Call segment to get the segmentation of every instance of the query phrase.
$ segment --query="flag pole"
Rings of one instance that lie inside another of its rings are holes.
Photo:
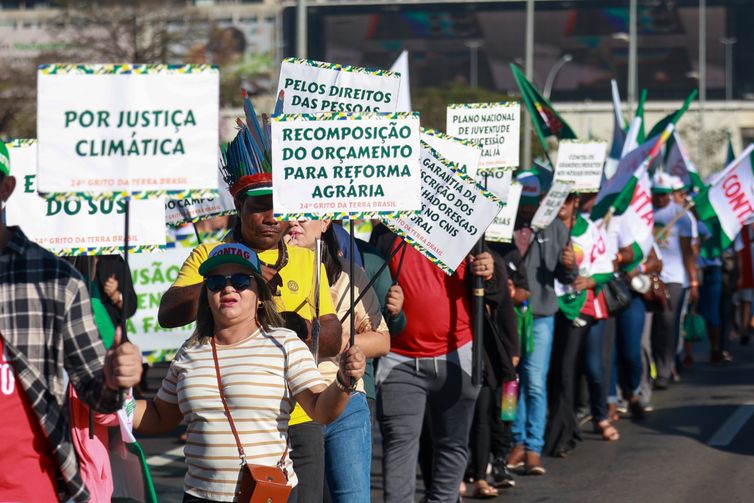
[[[315,238],[315,260],[314,264],[315,270],[314,301],[314,318],[312,322],[311,350],[316,365],[319,363],[318,348],[318,342],[320,330],[320,297],[321,275],[322,253],[322,242],[321,238]]]
[[[677,214],[673,216],[663,228],[661,228],[655,236],[655,240],[661,240],[674,225],[687,213],[694,207],[695,203],[693,199],[687,200],[687,202]]]
[[[483,360],[484,298],[485,293],[484,288],[484,281],[482,277],[474,275],[473,279],[472,296],[473,328],[472,361],[472,385],[481,385]],[[477,257],[483,252],[483,242],[484,236],[482,236],[474,247],[474,256]],[[487,189],[488,173],[484,173],[484,188]]]

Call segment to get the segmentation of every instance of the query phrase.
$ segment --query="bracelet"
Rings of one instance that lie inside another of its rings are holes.
[[[349,394],[356,390],[356,381],[352,384],[347,385],[341,382],[341,376],[339,370],[336,375],[336,379],[334,382],[337,388],[342,392]]]

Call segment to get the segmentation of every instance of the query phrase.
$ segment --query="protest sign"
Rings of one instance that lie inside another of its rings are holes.
[[[129,340],[137,345],[150,362],[161,361],[172,355],[193,332],[195,324],[172,329],[163,329],[158,322],[158,313],[161,297],[176,279],[181,266],[192,250],[189,246],[168,249],[161,253],[144,253],[129,258],[134,289],[137,296],[137,309],[135,315],[127,321],[127,329]]]
[[[108,199],[95,200],[89,199],[58,200],[41,198],[37,192],[37,140],[15,140],[7,144],[11,160],[12,174],[17,178],[17,186],[14,194],[7,202],[6,216],[8,225],[20,225],[29,239],[59,255],[99,255],[116,253],[122,250],[124,243],[123,233],[125,204],[123,199],[116,200]],[[165,235],[164,198],[131,200],[130,211],[129,249],[132,253],[151,250],[165,245]]]
[[[38,71],[37,123],[39,147],[38,190],[44,193],[81,193],[101,197],[111,193],[165,194],[171,197],[199,196],[217,188],[217,178],[210,166],[216,165],[217,157],[219,113],[219,75],[216,68],[206,65],[41,65]]]
[[[491,193],[483,189],[471,178],[459,171],[454,164],[440,156],[434,149],[423,142],[421,150],[422,206],[420,213],[407,217],[382,220],[386,225],[401,236],[432,262],[449,275],[455,271],[501,209],[501,201]]]
[[[456,165],[459,170],[473,179],[477,177],[477,170],[482,153],[482,146],[472,141],[452,137],[432,129],[421,128],[421,140],[431,147],[447,160]]]
[[[506,169],[491,169],[477,175],[477,182],[498,197],[502,202],[506,202],[511,184],[513,171]]]
[[[235,214],[236,210],[233,199],[229,191],[228,186],[219,170],[217,171],[219,189],[216,195],[209,195],[206,197],[196,198],[168,199],[165,204],[166,218],[167,225],[176,226],[185,223],[191,223],[219,216]]]
[[[572,184],[572,192],[590,193],[598,191],[601,185],[603,168],[607,151],[607,143],[603,141],[591,141],[565,140],[559,141],[559,145],[554,178],[563,182]]]
[[[446,131],[449,136],[473,141],[482,145],[483,149],[479,169],[481,171],[494,168],[503,168],[514,169],[519,167],[520,107],[518,102],[500,102],[496,103],[452,104],[447,107]]]
[[[522,185],[518,183],[511,183],[507,192],[507,199],[503,208],[494,219],[492,223],[487,229],[485,233],[485,240],[493,242],[511,242],[522,189]]]
[[[283,112],[287,114],[337,112],[396,112],[401,80],[399,74],[395,72],[340,65],[295,58],[287,58],[281,64],[277,98],[283,100]]]
[[[558,215],[559,211],[572,189],[570,184],[556,180],[542,201],[533,218],[531,224],[532,228],[542,229],[550,225]]]
[[[421,188],[419,115],[415,113],[354,113],[348,114],[333,113],[313,115],[280,115],[272,118],[273,203],[276,217],[289,220],[333,218],[371,218],[412,214],[421,209],[420,192]]]

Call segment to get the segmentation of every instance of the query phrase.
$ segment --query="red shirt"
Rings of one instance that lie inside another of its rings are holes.
[[[405,329],[391,340],[391,351],[409,357],[433,357],[448,354],[472,340],[470,279],[468,273],[467,262],[463,261],[454,274],[450,276],[433,264],[411,246],[407,246],[403,264],[398,281],[404,292],[404,303],[403,308],[407,321]],[[391,259],[390,268],[394,277],[400,260],[401,251]],[[401,240],[396,240],[394,246],[400,245]]]
[[[12,364],[8,359],[4,347],[3,339],[0,338],[0,407],[2,414],[0,421],[0,438],[2,442],[0,455],[0,501],[46,502],[58,500],[55,478],[57,467],[49,444],[21,386],[17,380]]]
[[[752,256],[754,253],[752,246],[752,240],[751,235],[752,229],[752,225],[745,225],[741,231],[741,236],[743,244],[743,248],[738,252],[740,257],[741,264],[740,277],[740,288],[745,289],[750,289],[754,288],[754,270]]]

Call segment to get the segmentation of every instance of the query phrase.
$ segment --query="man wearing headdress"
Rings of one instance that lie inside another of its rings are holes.
[[[254,140],[243,125],[238,135],[228,148],[227,158],[223,171],[238,213],[237,224],[224,242],[240,242],[257,252],[262,265],[263,275],[274,294],[279,311],[296,312],[310,324],[314,317],[315,273],[313,251],[300,247],[289,247],[282,241],[289,225],[274,218],[272,200],[272,178],[268,163],[248,163],[248,145]],[[322,500],[324,476],[324,454],[323,427],[311,421],[298,405],[291,415],[290,426],[291,458],[299,481],[298,502]],[[162,297],[158,315],[159,324],[166,328],[182,326],[195,321],[198,298],[203,278],[198,271],[199,266],[217,244],[206,243],[194,249],[183,265],[175,282]],[[318,353],[320,357],[335,357],[341,349],[342,327],[335,313],[325,271],[323,266],[321,272],[319,332]]]

